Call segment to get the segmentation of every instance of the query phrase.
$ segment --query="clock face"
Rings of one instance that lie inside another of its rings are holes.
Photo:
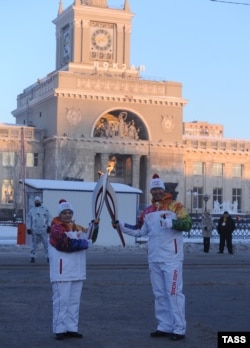
[[[93,48],[100,51],[105,51],[112,47],[112,38],[111,34],[108,30],[99,28],[95,30],[92,35],[91,40]]]

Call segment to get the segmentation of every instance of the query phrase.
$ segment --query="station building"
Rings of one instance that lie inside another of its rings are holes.
[[[22,190],[19,183],[21,177],[32,179],[65,180],[95,182],[98,178],[98,170],[104,171],[111,166],[110,182],[125,184],[142,190],[138,203],[141,208],[150,203],[149,183],[153,174],[158,173],[165,183],[166,188],[181,200],[191,213],[200,213],[206,208],[212,212],[215,202],[237,202],[237,210],[247,215],[250,211],[250,157],[249,153],[250,141],[224,138],[223,125],[196,121],[187,123],[183,122],[183,115],[187,101],[182,95],[182,82],[162,80],[146,80],[141,77],[144,66],[133,66],[130,60],[130,55],[133,14],[128,0],[125,0],[122,9],[108,7],[108,0],[76,0],[68,7],[63,9],[63,1],[59,2],[58,14],[53,21],[55,26],[56,62],[54,70],[24,89],[17,97],[17,107],[12,113],[16,120],[16,125],[0,124],[1,164],[0,178],[1,182],[1,209],[11,212],[22,209]]]

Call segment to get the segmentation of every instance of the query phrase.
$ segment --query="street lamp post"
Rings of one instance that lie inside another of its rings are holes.
[[[207,212],[207,203],[210,198],[211,197],[207,194],[204,194],[203,197],[203,199],[205,203],[205,212]]]

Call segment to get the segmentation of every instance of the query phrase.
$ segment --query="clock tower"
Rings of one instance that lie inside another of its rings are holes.
[[[109,175],[113,182],[125,183],[142,189],[143,193],[140,197],[140,201],[143,205],[149,191],[147,185],[156,169],[161,177],[168,174],[166,182],[182,181],[181,170],[183,161],[178,144],[182,144],[182,134],[183,130],[182,117],[183,108],[187,101],[182,98],[182,87],[181,83],[164,80],[158,81],[143,79],[140,75],[144,65],[137,67],[130,63],[131,28],[134,14],[130,11],[129,0],[124,0],[121,8],[110,7],[107,0],[72,0],[72,5],[64,8],[62,0],[60,0],[58,13],[54,21],[56,32],[56,66],[54,70],[18,95],[17,109],[13,112],[18,124],[25,124],[46,130],[44,141],[44,164],[43,175],[45,179],[53,179],[78,178],[87,181],[98,180],[98,170],[105,170],[108,163],[113,168]],[[168,173],[166,167],[173,168],[173,178]]]
[[[125,0],[124,5],[122,9],[109,8],[106,0],[75,0],[74,4],[64,10],[62,0],[59,3],[58,17],[52,22],[56,25],[56,70],[74,70],[89,73],[94,73],[98,67],[98,74],[107,72],[107,70],[114,72],[115,71],[120,74],[124,71],[128,72],[130,69],[130,48],[131,22],[134,15],[130,11],[129,0]],[[136,70],[132,69],[131,74],[136,74]]]

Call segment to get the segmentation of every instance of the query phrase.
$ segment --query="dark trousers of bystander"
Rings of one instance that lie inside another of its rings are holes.
[[[231,254],[233,254],[232,237],[232,233],[231,233],[224,232],[220,233],[220,239],[219,248],[219,252],[222,253],[224,252],[225,243],[226,243],[228,251]]]
[[[207,252],[208,254],[210,247],[210,238],[208,237],[204,237],[203,240],[204,252]]]

